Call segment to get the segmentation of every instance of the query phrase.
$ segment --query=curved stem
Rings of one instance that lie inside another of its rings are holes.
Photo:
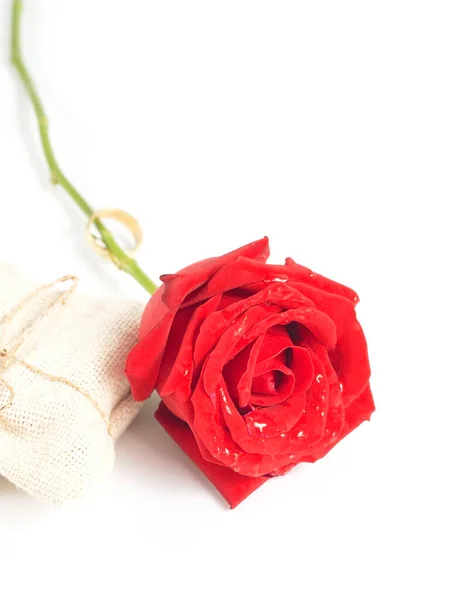
[[[11,59],[25,87],[28,96],[33,106],[37,121],[43,150],[49,169],[52,184],[61,186],[85,215],[90,218],[95,211],[63,173],[57,161],[50,141],[48,121],[44,108],[32,79],[24,63],[21,52],[21,40],[20,33],[22,4],[22,0],[13,0],[11,27]],[[115,265],[123,271],[130,275],[151,294],[157,289],[156,285],[140,267],[137,262],[126,253],[116,241],[112,234],[98,218],[93,222],[100,234],[102,242],[106,246]]]

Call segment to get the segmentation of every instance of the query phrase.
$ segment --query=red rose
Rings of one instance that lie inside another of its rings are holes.
[[[223,256],[202,261],[161,279],[164,283],[151,299],[142,318],[139,342],[129,355],[126,370],[135,399],[144,401],[155,389],[163,399],[156,416],[160,422],[210,479],[233,507],[271,476],[281,475],[300,462],[315,462],[373,413],[374,406],[369,384],[370,371],[365,337],[355,314],[356,295],[351,289],[319,275],[287,258],[284,266],[265,264],[270,252],[266,237]]]

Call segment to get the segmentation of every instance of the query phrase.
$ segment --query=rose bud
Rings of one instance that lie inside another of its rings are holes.
[[[150,300],[143,315],[138,343],[129,354],[126,370],[135,400],[145,400],[156,389],[162,400],[156,416],[163,427],[212,482],[233,508],[270,477],[284,474],[300,462],[314,462],[324,456],[343,438],[370,417],[375,408],[369,384],[370,372],[366,340],[354,313],[358,297],[352,290],[287,259],[284,266],[265,264],[269,254],[268,238],[264,238],[220,257],[198,262],[174,274],[162,277],[163,284]]]

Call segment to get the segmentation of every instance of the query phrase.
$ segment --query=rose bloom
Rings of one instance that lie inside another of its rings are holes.
[[[166,430],[207,476],[233,508],[268,478],[286,473],[295,465],[320,459],[375,410],[369,383],[370,371],[366,341],[354,310],[359,297],[352,290],[288,259],[284,266],[265,264],[269,254],[268,238],[264,238],[223,256],[198,262],[174,274],[161,277],[163,283],[148,303],[141,322],[139,341],[128,357],[126,369],[135,400],[145,400],[156,389],[162,400],[156,416]]]

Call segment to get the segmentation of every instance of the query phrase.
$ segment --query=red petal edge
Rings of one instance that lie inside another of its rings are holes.
[[[249,477],[241,475],[228,468],[217,465],[204,460],[199,451],[197,443],[187,424],[183,422],[173,415],[162,401],[155,414],[155,418],[175,442],[189,457],[216,488],[228,503],[232,509],[237,506],[264,483],[268,481],[269,477]]]

